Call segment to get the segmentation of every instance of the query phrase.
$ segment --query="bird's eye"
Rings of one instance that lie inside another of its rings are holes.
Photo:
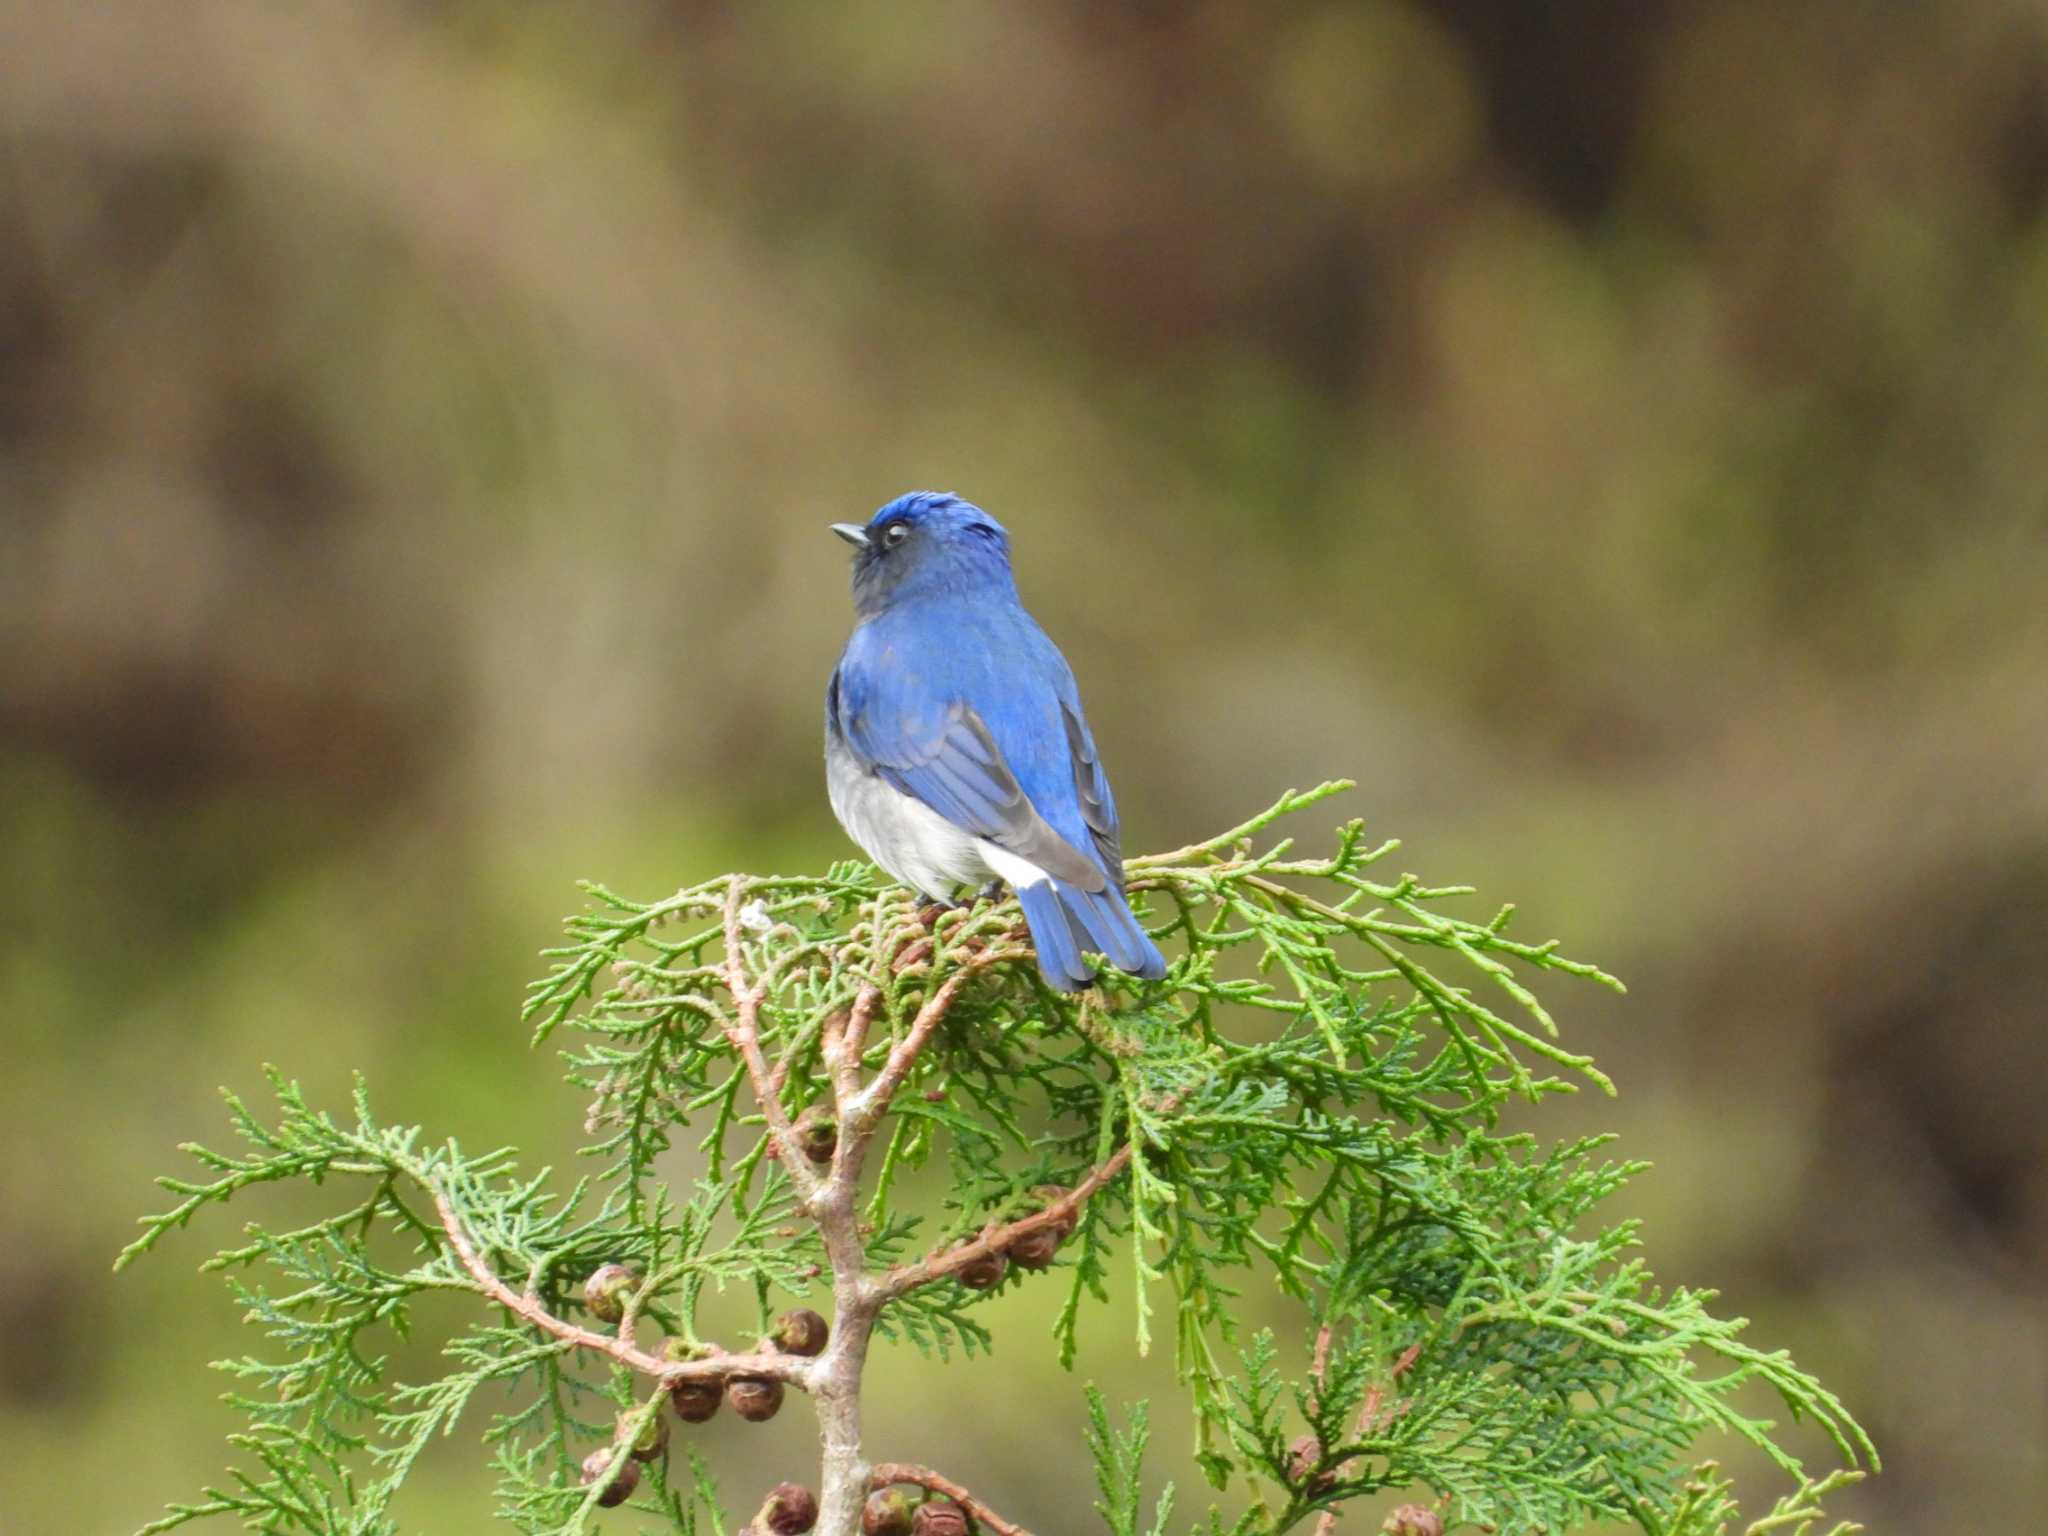
[[[908,524],[903,522],[889,524],[883,531],[882,538],[885,547],[893,548],[901,544],[907,537],[910,531]]]

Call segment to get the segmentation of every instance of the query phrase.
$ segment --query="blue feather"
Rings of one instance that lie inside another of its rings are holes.
[[[1120,969],[1148,978],[1164,975],[1165,962],[1124,899],[1117,814],[1071,671],[1060,652],[1020,603],[1009,565],[1007,534],[985,512],[950,494],[918,493],[891,501],[858,533],[853,587],[859,619],[826,696],[828,753],[846,774],[865,774],[934,812],[973,845],[1013,856],[1050,878],[1025,882],[1018,891],[1048,982],[1071,990],[1093,979],[1079,957],[1083,949],[1104,954]],[[856,827],[835,791],[835,805],[850,830],[886,868],[895,842],[871,837],[875,796],[859,797],[868,821]]]
[[[1166,975],[1166,961],[1154,942],[1137,921],[1120,890],[1086,892],[1056,881],[1049,884],[1075,927],[1086,934],[1088,949],[1105,955],[1116,968],[1147,979],[1158,979]]]
[[[1016,893],[1036,948],[1041,976],[1055,989],[1072,991],[1088,986],[1096,979],[1094,972],[1083,962],[1069,911],[1049,883],[1021,887]]]

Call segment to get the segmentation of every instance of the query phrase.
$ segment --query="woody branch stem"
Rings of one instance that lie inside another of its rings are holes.
[[[961,1485],[931,1469],[909,1463],[881,1463],[873,1468],[868,1485],[875,1489],[902,1483],[915,1484],[954,1500],[977,1522],[998,1536],[1031,1536],[1026,1529],[1005,1519]]]
[[[571,1346],[592,1350],[666,1384],[693,1379],[720,1379],[732,1375],[768,1377],[808,1391],[813,1390],[813,1362],[794,1356],[767,1353],[721,1354],[696,1362],[678,1362],[655,1356],[616,1334],[592,1330],[550,1313],[534,1293],[515,1291],[483,1259],[445,1195],[438,1188],[432,1190],[436,1210],[447,1242],[468,1275],[486,1296],[533,1326]]]
[[[1071,1224],[1086,1201],[1117,1177],[1129,1163],[1132,1153],[1128,1142],[1095,1169],[1069,1193],[1028,1216],[987,1229],[977,1237],[915,1263],[894,1268],[880,1279],[879,1288],[892,1299],[920,1286],[951,1276],[974,1261],[1005,1250],[1021,1237],[1050,1226]]]
[[[759,1016],[768,990],[766,979],[748,980],[743,956],[741,910],[749,888],[744,880],[735,880],[728,889],[724,910],[726,985],[734,1001],[735,1015],[722,1026],[727,1039],[744,1064],[752,1091],[766,1122],[772,1142],[788,1175],[806,1197],[815,1195],[820,1183],[803,1155],[777,1090],[776,1079],[761,1048]]]

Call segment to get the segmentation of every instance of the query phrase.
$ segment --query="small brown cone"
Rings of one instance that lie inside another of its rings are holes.
[[[861,1528],[864,1536],[910,1536],[921,1490],[907,1484],[896,1484],[876,1491],[870,1495],[863,1509]]]
[[[585,1305],[593,1316],[606,1323],[615,1324],[622,1320],[627,1301],[639,1287],[642,1279],[638,1272],[623,1264],[608,1263],[593,1271],[586,1280],[583,1289]]]
[[[611,1508],[623,1503],[636,1489],[641,1475],[638,1463],[629,1457],[625,1459],[598,1496],[597,1502],[602,1507]],[[605,1447],[591,1452],[582,1462],[581,1479],[586,1487],[604,1477],[614,1454],[613,1448]]]
[[[1007,1268],[1007,1259],[1000,1252],[985,1254],[965,1264],[956,1272],[955,1277],[964,1288],[977,1291],[990,1290],[1000,1283]]]
[[[1012,1241],[1006,1250],[1008,1259],[1021,1269],[1028,1271],[1040,1271],[1049,1267],[1054,1260],[1063,1240],[1063,1235],[1055,1224],[1032,1230]]]
[[[668,1419],[657,1411],[645,1421],[629,1452],[633,1460],[644,1463],[650,1463],[660,1458],[666,1450],[670,1434]],[[615,1432],[615,1438],[624,1440],[628,1423],[622,1417]]]
[[[739,1416],[752,1422],[764,1422],[775,1417],[782,1405],[785,1390],[780,1382],[764,1378],[734,1377],[727,1382],[726,1391],[727,1400]]]
[[[818,1508],[816,1498],[808,1489],[792,1482],[784,1482],[777,1485],[770,1493],[756,1518],[755,1526],[767,1536],[801,1536],[812,1529],[817,1520]]]
[[[785,1313],[778,1320],[769,1340],[779,1352],[800,1356],[814,1357],[823,1351],[829,1339],[829,1326],[820,1313],[808,1308],[798,1308]]]
[[[928,1500],[917,1509],[912,1522],[912,1536],[969,1536],[972,1527],[964,1508],[951,1499],[935,1497]]]
[[[704,1423],[715,1417],[723,1401],[723,1389],[718,1381],[705,1379],[679,1381],[670,1390],[671,1404],[678,1418],[688,1423]]]
[[[669,1388],[671,1404],[678,1418],[688,1423],[704,1423],[715,1416],[723,1400],[725,1383],[717,1377],[696,1377],[677,1381]],[[659,1353],[664,1359],[682,1362],[693,1362],[713,1357],[722,1352],[716,1344],[698,1343],[672,1336],[664,1340]]]

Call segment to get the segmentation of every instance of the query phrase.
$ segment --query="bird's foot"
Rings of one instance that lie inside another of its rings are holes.
[[[930,932],[944,915],[950,912],[965,912],[972,902],[958,899],[937,899],[928,897],[926,904],[919,908],[917,915],[923,926]]]
[[[1003,881],[997,879],[978,889],[971,898],[942,900],[928,897],[926,904],[918,908],[917,917],[928,932],[934,930],[942,917],[949,912],[965,912],[978,902],[994,903],[1001,899],[1006,887]]]

